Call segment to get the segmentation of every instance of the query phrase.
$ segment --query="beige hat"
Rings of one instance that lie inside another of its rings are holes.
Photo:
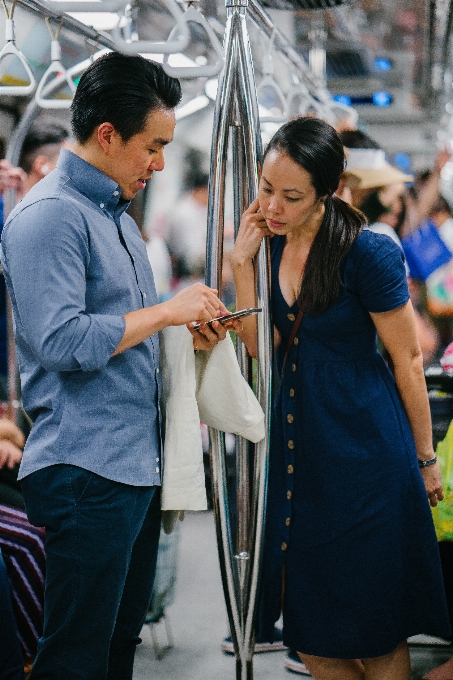
[[[346,178],[348,186],[353,189],[371,189],[394,184],[412,182],[415,177],[404,173],[389,164],[385,159],[385,152],[380,149],[347,149],[347,166],[344,174]]]

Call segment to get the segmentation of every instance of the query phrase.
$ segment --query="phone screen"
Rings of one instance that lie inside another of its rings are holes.
[[[214,321],[219,321],[221,324],[227,321],[245,317],[245,316],[249,316],[260,312],[263,310],[260,308],[249,308],[240,310],[231,314],[217,317],[205,323],[210,326]],[[193,328],[194,330],[198,330],[202,324],[198,323]]]

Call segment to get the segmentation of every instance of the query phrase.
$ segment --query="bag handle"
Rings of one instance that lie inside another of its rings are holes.
[[[292,329],[285,352],[282,366],[281,377],[283,377],[286,361],[290,350],[298,331],[302,321],[305,311],[305,306],[302,306],[299,311],[293,325]]]

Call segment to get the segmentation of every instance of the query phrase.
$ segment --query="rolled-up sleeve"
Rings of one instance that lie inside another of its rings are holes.
[[[5,228],[2,238],[2,261],[5,274],[25,340],[44,369],[48,371],[94,371],[105,367],[124,334],[126,321],[122,315],[87,313],[85,299],[87,270],[90,258],[89,237],[84,218],[80,211],[57,198],[48,198],[23,209]]]

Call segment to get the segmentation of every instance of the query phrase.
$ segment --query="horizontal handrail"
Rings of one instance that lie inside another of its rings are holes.
[[[57,12],[104,12],[115,13],[122,10],[128,4],[129,0],[104,0],[83,2],[76,0],[73,1],[69,0],[43,0],[43,3],[50,8]]]

